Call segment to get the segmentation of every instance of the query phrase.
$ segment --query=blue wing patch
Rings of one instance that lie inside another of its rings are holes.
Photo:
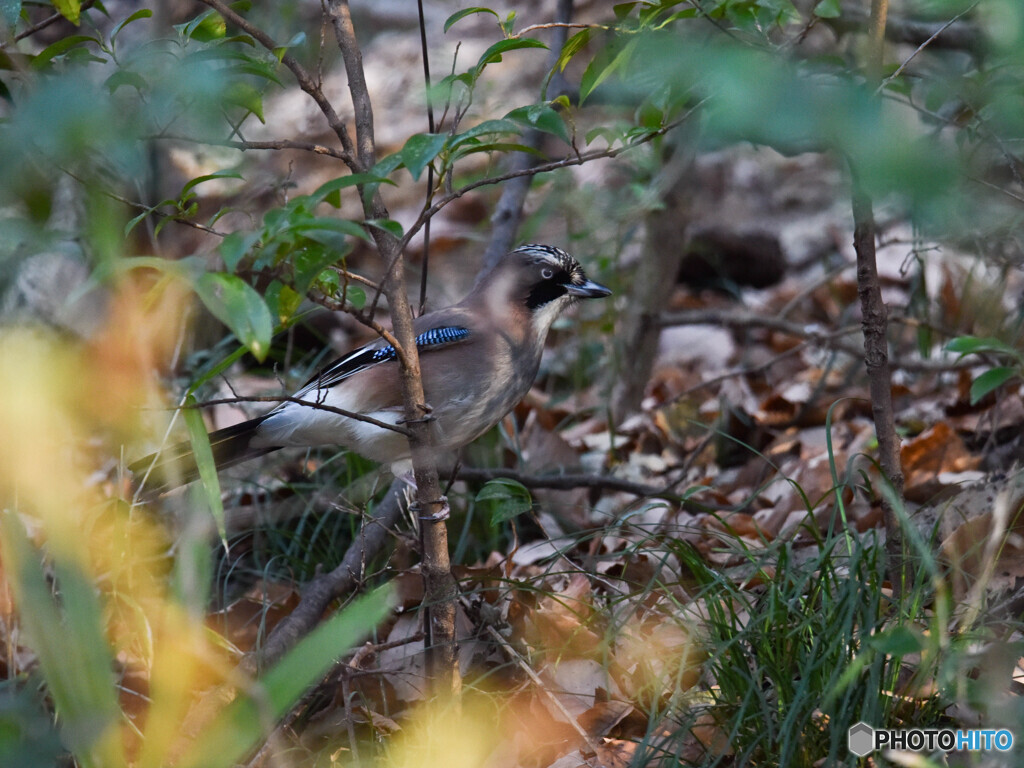
[[[470,331],[462,327],[442,327],[427,331],[416,337],[415,342],[418,350],[423,351],[431,347],[463,340],[469,336]],[[393,346],[388,345],[375,351],[371,361],[375,363],[396,359],[396,353]]]
[[[397,355],[393,346],[387,345],[379,348],[360,348],[325,368],[311,378],[296,396],[300,397],[313,389],[325,389],[370,366],[396,359]],[[415,341],[419,351],[423,352],[436,347],[465,340],[470,334],[469,329],[458,326],[447,326],[429,330],[416,337]]]

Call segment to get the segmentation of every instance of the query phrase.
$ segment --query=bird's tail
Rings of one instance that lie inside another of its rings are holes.
[[[134,462],[128,466],[138,483],[145,479],[143,491],[147,494],[158,493],[199,479],[199,469],[189,441],[171,446]],[[264,416],[209,433],[209,439],[215,465],[220,470],[276,450],[276,446],[264,446],[254,447],[250,445],[258,427],[267,416]]]

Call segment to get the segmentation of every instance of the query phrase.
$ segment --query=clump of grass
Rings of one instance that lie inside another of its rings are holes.
[[[700,766],[731,765],[815,766],[857,763],[847,748],[847,729],[861,720],[877,728],[976,727],[953,719],[950,707],[964,701],[989,722],[1020,731],[1021,718],[989,711],[984,701],[997,701],[996,686],[1008,692],[1011,677],[982,684],[978,650],[982,643],[1002,644],[984,624],[957,630],[949,622],[952,608],[943,577],[931,556],[919,557],[915,576],[897,600],[885,579],[884,552],[873,531],[861,537],[841,531],[818,539],[815,546],[800,548],[791,541],[780,541],[753,551],[738,537],[723,540],[746,555],[746,566],[727,572],[713,568],[691,545],[678,540],[667,543],[694,595],[690,610],[702,616],[703,635],[709,655],[704,674],[705,691],[689,698],[690,705],[670,712],[652,725],[640,764],[656,758]],[[702,729],[701,747],[692,734]]]

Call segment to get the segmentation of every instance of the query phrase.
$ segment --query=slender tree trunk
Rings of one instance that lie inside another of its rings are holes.
[[[692,152],[688,137],[680,137],[681,131],[677,130],[673,156],[669,159],[656,183],[663,189],[661,196],[664,207],[648,214],[646,221],[646,241],[642,257],[633,276],[618,335],[619,363],[615,370],[611,398],[611,416],[613,423],[619,424],[631,414],[639,410],[647,383],[650,379],[657,352],[662,327],[660,319],[676,287],[676,278],[685,249],[685,234],[690,221],[689,200],[693,183],[688,172],[692,166]]]
[[[872,410],[879,450],[879,463],[884,479],[892,489],[892,497],[884,495],[881,500],[886,531],[887,571],[895,595],[902,592],[908,575],[901,524],[892,500],[901,505],[904,481],[900,459],[900,442],[895,430],[887,340],[887,309],[881,298],[876,256],[876,230],[872,200],[862,186],[855,166],[851,163],[852,198],[858,291],[861,305],[865,363],[868,376]],[[884,38],[889,0],[872,0],[869,30],[869,45],[865,70],[870,83],[879,83],[883,68]]]
[[[424,391],[415,338],[412,307],[408,299],[403,258],[398,238],[380,229],[372,227],[371,232],[386,267],[382,288],[388,303],[400,366],[403,393],[405,426],[410,430],[410,447],[417,487],[414,509],[422,527],[422,572],[425,584],[424,605],[427,611],[425,625],[428,670],[432,683],[439,694],[457,692],[459,685],[456,663],[455,613],[457,586],[451,573],[446,524],[448,505],[441,492],[430,421],[430,407]],[[355,144],[359,166],[370,169],[375,161],[373,115],[348,1],[330,0],[327,9],[345,63],[355,115],[356,139]],[[368,219],[388,219],[390,213],[377,193],[363,208]]]
[[[855,225],[854,240],[857,262],[857,282],[862,314],[862,327],[864,339],[864,356],[868,377],[872,409],[879,449],[879,462],[884,478],[891,485],[895,498],[902,499],[904,481],[900,459],[900,442],[895,427],[887,343],[887,309],[882,300],[876,261],[876,230],[871,198],[860,189],[853,171],[854,185],[852,204]],[[894,588],[898,590],[904,581],[904,557],[902,529],[895,510],[887,497],[883,496],[882,503],[887,538],[886,549],[889,556],[888,574]]]

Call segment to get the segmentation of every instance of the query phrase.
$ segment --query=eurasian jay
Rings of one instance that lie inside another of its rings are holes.
[[[472,291],[458,304],[425,314],[415,320],[416,341],[435,445],[440,450],[456,450],[474,440],[500,421],[528,392],[537,374],[547,333],[558,315],[577,300],[610,296],[611,290],[588,279],[577,260],[557,247],[533,244],[514,249],[479,277]],[[378,462],[396,463],[409,458],[408,440],[402,433],[291,400],[254,419],[210,433],[209,439],[218,470],[281,448],[338,445]],[[386,424],[399,425],[404,414],[396,350],[382,339],[355,350],[321,370],[296,393],[295,398],[371,417]],[[141,459],[130,466],[137,477],[153,476],[158,490],[199,478],[190,443],[182,443]]]

